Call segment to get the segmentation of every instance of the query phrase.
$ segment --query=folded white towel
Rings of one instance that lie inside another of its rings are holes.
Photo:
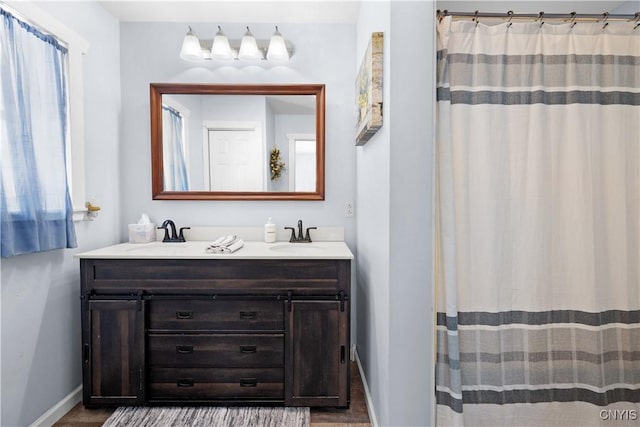
[[[229,236],[224,236],[218,239],[204,250],[208,253],[233,253],[240,249],[245,245],[242,239],[238,239],[236,235],[231,235]]]
[[[224,246],[228,246],[235,242],[237,240],[237,236],[235,235],[229,235],[227,236],[223,236],[215,240],[211,245],[213,247]]]

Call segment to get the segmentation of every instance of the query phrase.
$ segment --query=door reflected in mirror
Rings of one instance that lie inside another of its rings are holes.
[[[324,85],[270,85],[265,86],[152,84],[151,89],[153,180],[154,199],[224,199],[293,200],[297,199],[324,200]],[[281,161],[285,164],[284,170],[273,179],[270,163],[273,148],[279,149]]]

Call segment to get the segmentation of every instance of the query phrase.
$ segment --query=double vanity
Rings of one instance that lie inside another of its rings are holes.
[[[207,241],[190,241],[181,243],[121,244],[80,254],[82,314],[83,403],[88,407],[158,404],[185,405],[203,404],[313,406],[349,407],[350,306],[349,302],[352,254],[344,242],[315,242],[306,244],[247,242],[241,250],[230,254],[206,253]]]

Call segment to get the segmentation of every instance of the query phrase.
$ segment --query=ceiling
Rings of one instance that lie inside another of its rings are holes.
[[[188,22],[249,23],[337,23],[356,24],[361,3],[368,1],[398,1],[396,0],[274,0],[198,0],[194,1],[166,0],[107,0],[98,2],[120,21],[149,22]],[[600,13],[614,10],[621,5],[629,2],[614,0],[551,1],[514,0],[472,1],[446,0],[436,2],[436,8],[457,11],[505,12],[509,9],[517,13],[535,13],[542,11],[549,13],[567,13],[574,11],[581,13]]]
[[[120,21],[173,22],[201,22],[242,23],[357,23],[360,1],[315,0],[282,1],[276,0],[237,0],[233,1],[225,0],[173,1],[140,1],[99,1],[99,3]]]

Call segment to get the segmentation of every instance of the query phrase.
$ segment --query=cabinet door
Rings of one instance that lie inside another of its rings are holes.
[[[285,406],[329,406],[344,407],[349,405],[349,395],[348,330],[349,311],[347,302],[331,301],[292,301],[291,311],[287,312],[288,320],[286,324],[285,399]]]
[[[83,331],[83,396],[85,406],[102,404],[135,405],[144,403],[144,302],[140,300],[89,300]]]

